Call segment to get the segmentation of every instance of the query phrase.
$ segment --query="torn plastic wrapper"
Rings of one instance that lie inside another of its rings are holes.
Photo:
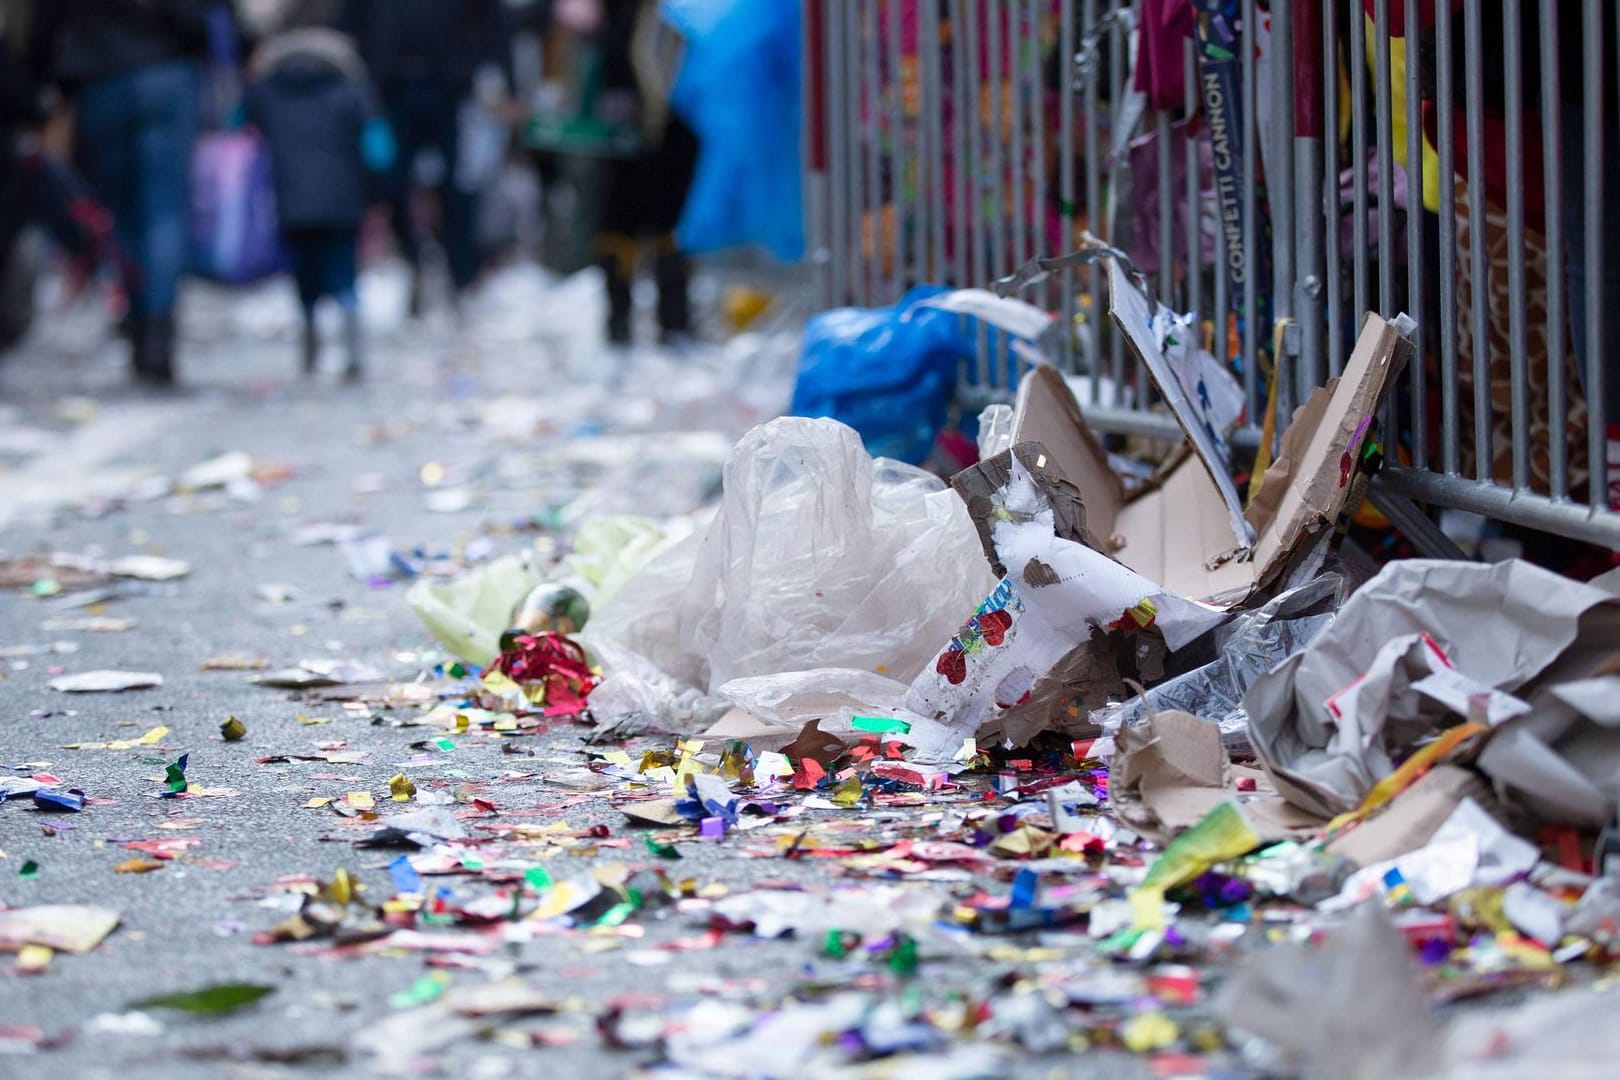
[[[1335,575],[1323,575],[1268,602],[1263,608],[1241,614],[1215,631],[1214,644],[1219,657],[1213,662],[1170,679],[1129,699],[1091,712],[1089,720],[1110,734],[1142,719],[1147,713],[1181,710],[1217,724],[1229,754],[1252,753],[1248,735],[1248,716],[1242,698],[1254,681],[1306,645],[1332,621],[1334,611],[1340,606],[1343,581]]]
[[[1436,651],[1449,669],[1484,686],[1535,700],[1536,688],[1590,673],[1620,638],[1620,599],[1601,586],[1578,583],[1518,560],[1491,565],[1408,559],[1390,564],[1348,600],[1334,621],[1303,650],[1254,683],[1246,697],[1252,743],[1286,799],[1312,812],[1328,816],[1353,811],[1378,781],[1394,771],[1394,758],[1454,720],[1451,709],[1413,686],[1437,670]],[[1550,773],[1535,771],[1541,760],[1492,752],[1482,767],[1504,784],[1517,777],[1526,791],[1544,793]],[[1620,730],[1612,741],[1600,741],[1611,776],[1620,771]],[[1524,731],[1523,721],[1509,720],[1496,731],[1493,743],[1509,731]]]
[[[719,689],[722,696],[734,706],[774,728],[796,732],[809,720],[819,719],[827,732],[838,734],[850,733],[855,716],[888,715],[898,708],[907,688],[904,684],[867,670],[835,668],[810,671],[795,671],[730,680]]]

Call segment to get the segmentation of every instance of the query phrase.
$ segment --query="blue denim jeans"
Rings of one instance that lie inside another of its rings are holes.
[[[77,153],[88,180],[114,216],[116,236],[138,272],[139,280],[126,282],[132,314],[161,316],[174,312],[180,279],[187,268],[190,248],[190,159],[200,124],[202,76],[199,64],[175,62],[151,66],[85,85],[77,97]]]
[[[419,153],[434,150],[443,162],[444,176],[438,187],[441,204],[443,242],[454,286],[459,290],[472,285],[479,269],[476,228],[478,193],[463,190],[455,183],[460,147],[459,96],[431,78],[401,82],[385,89],[384,102],[397,147],[391,188],[394,229],[403,256],[414,269],[420,265],[420,246],[412,209],[413,172]]]

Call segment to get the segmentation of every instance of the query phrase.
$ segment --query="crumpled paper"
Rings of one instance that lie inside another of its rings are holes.
[[[1302,808],[1328,817],[1354,809],[1376,782],[1394,770],[1393,757],[1452,720],[1454,710],[1414,686],[1437,671],[1432,653],[1436,648],[1459,677],[1528,699],[1539,686],[1590,673],[1602,649],[1620,641],[1620,598],[1602,584],[1581,584],[1517,559],[1492,565],[1433,560],[1392,562],[1348,600],[1334,621],[1305,648],[1256,682],[1245,697],[1251,742],[1284,796]]]

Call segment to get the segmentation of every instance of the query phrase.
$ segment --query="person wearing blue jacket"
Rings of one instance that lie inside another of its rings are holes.
[[[279,224],[292,267],[304,315],[303,366],[306,374],[316,371],[320,348],[316,313],[319,300],[332,297],[342,309],[348,378],[360,378],[365,366],[357,283],[358,242],[361,225],[373,198],[373,180],[392,168],[396,151],[360,58],[345,35],[321,27],[290,31],[264,43],[254,55],[244,104],[247,121],[259,130],[269,148]]]
[[[232,12],[230,0],[50,0],[36,5],[30,56],[36,77],[62,91],[76,109],[76,154],[92,187],[112,211],[118,239],[129,256],[127,327],[132,341],[134,374],[143,382],[164,385],[174,382],[175,315],[179,286],[189,256],[189,159],[199,130],[210,11]]]

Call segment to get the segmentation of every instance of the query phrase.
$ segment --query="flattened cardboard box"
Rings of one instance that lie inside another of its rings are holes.
[[[1226,503],[1207,463],[1194,453],[1170,468],[1158,485],[1129,499],[1063,378],[1051,366],[1036,367],[1020,384],[1015,413],[1012,443],[1038,442],[1052,456],[1053,464],[1081,492],[1085,526],[1125,566],[1181,595],[1221,606],[1238,605],[1276,579],[1300,545],[1339,518],[1352,486],[1355,464],[1385,388],[1411,348],[1395,325],[1370,312],[1342,375],[1314,391],[1296,413],[1282,441],[1281,451],[1245,516],[1256,532],[1252,550],[1237,548]],[[1143,324],[1126,326],[1115,309],[1116,320],[1137,352],[1155,347]],[[1109,274],[1113,289],[1132,288],[1115,265]]]

